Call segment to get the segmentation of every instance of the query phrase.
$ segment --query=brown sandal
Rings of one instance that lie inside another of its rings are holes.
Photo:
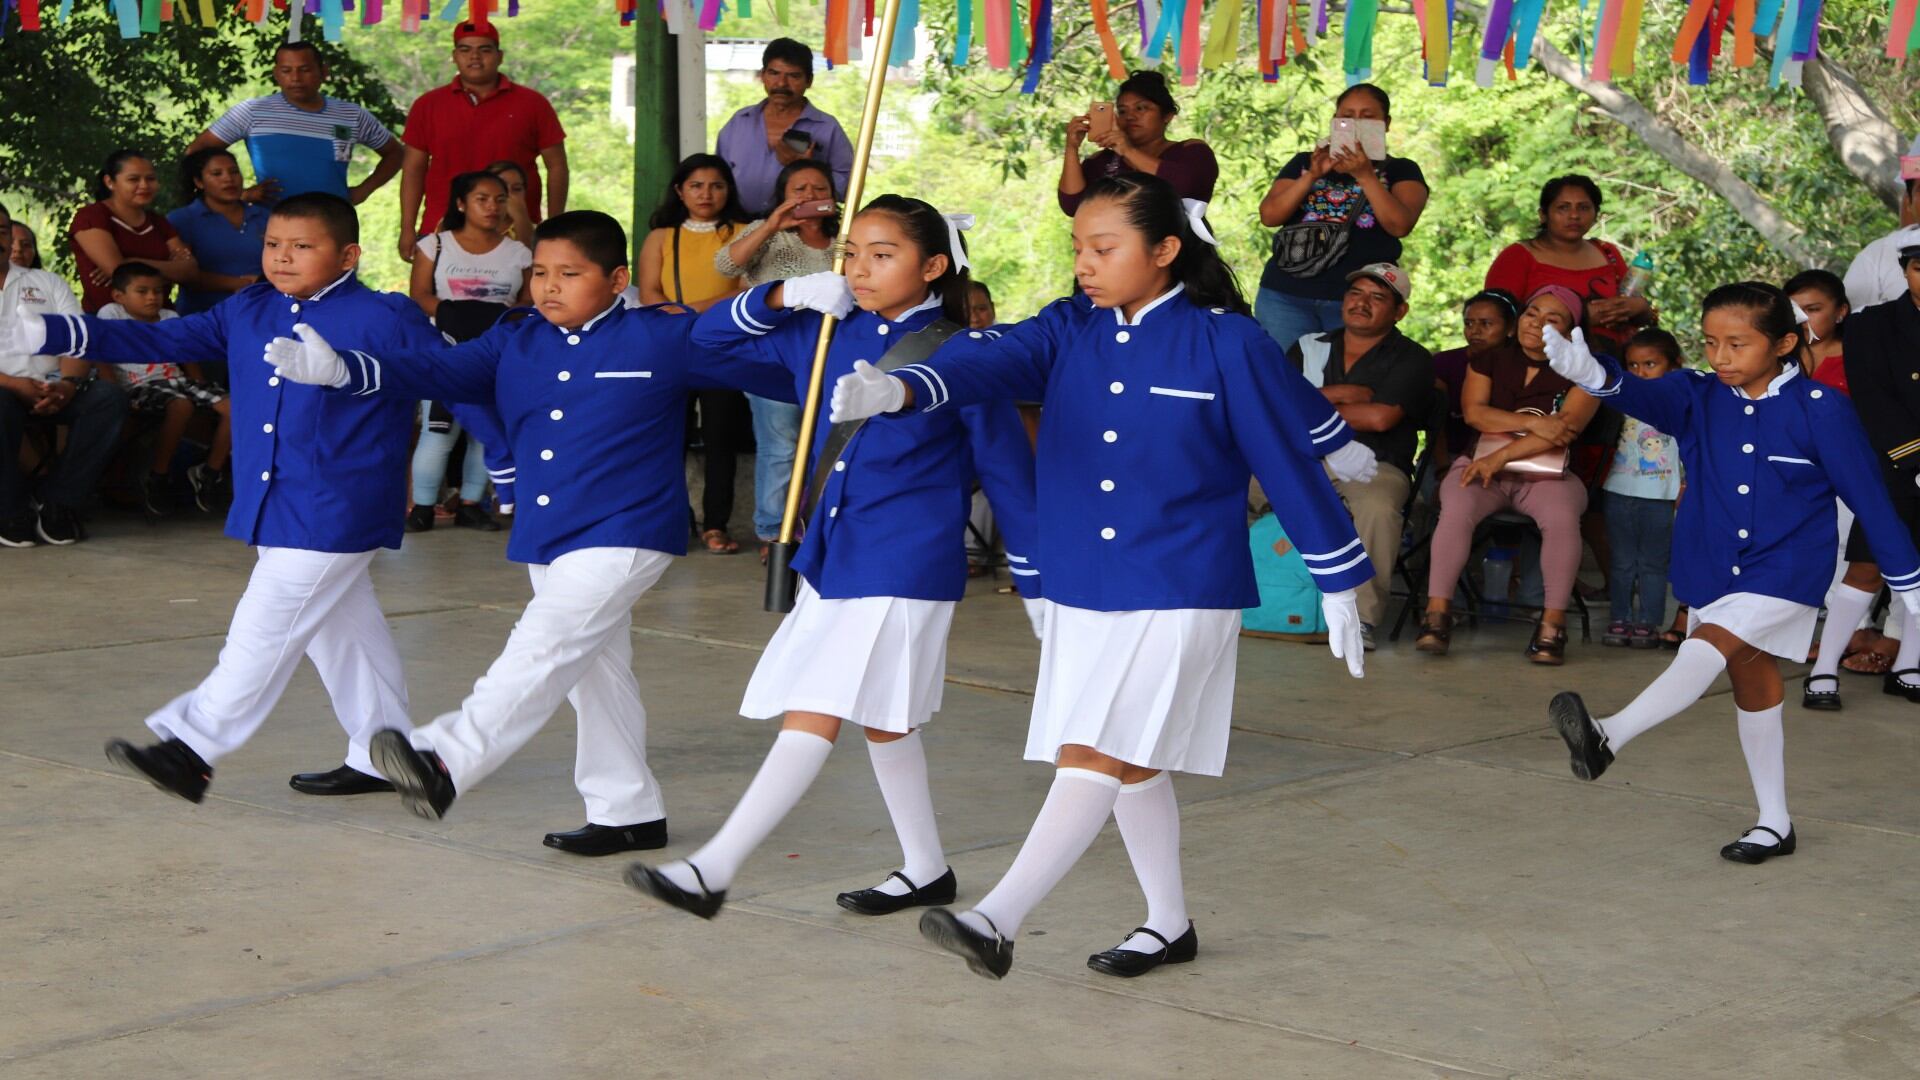
[[[1865,675],[1884,675],[1892,671],[1894,658],[1873,648],[1867,648],[1843,657],[1840,665],[1841,669],[1850,673]]]
[[[739,552],[739,545],[724,530],[716,529],[707,529],[700,535],[707,552],[714,554],[730,555]]]
[[[1454,618],[1449,611],[1439,613],[1427,613],[1423,617],[1415,644],[1416,650],[1436,655],[1446,655],[1450,646],[1450,634],[1455,622]]]
[[[1565,627],[1555,627],[1542,623],[1535,623],[1533,636],[1526,650],[1526,655],[1531,662],[1550,666],[1559,666],[1564,664],[1564,654],[1567,641],[1567,633]],[[1541,634],[1543,630],[1551,630],[1555,632],[1552,636],[1543,640]]]

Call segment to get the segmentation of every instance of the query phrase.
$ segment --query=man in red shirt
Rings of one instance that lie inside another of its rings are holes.
[[[569,178],[563,130],[552,106],[540,92],[513,83],[498,72],[503,57],[497,28],[490,22],[462,22],[454,31],[453,59],[458,75],[450,84],[422,95],[411,107],[404,129],[405,157],[402,165],[400,255],[410,263],[419,233],[437,229],[445,209],[452,179],[462,173],[481,170],[498,161],[514,161],[527,177],[526,205],[532,222],[540,222],[541,178],[535,167],[536,156],[545,164],[549,214],[564,212]]]

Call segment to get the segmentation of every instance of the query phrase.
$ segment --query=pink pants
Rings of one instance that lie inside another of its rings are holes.
[[[1482,520],[1495,512],[1513,509],[1534,520],[1542,535],[1541,565],[1546,609],[1563,611],[1568,608],[1582,553],[1580,521],[1588,502],[1585,485],[1577,479],[1547,480],[1524,480],[1502,475],[1485,488],[1477,481],[1463,488],[1459,482],[1470,460],[1464,457],[1457,460],[1438,486],[1441,510],[1431,544],[1429,597],[1451,597],[1468,558],[1475,529]]]

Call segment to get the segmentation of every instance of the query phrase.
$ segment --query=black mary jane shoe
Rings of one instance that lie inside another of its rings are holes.
[[[432,820],[441,820],[455,798],[456,792],[445,765],[435,752],[415,750],[405,733],[394,729],[387,729],[376,733],[370,741],[369,752],[375,766],[389,778],[409,810],[418,816]]]
[[[994,931],[990,937],[964,924],[949,908],[935,907],[923,913],[919,925],[921,935],[931,943],[964,959],[969,969],[979,976],[997,980],[1003,978],[1010,970],[1013,944],[1002,937],[990,919],[981,916]]]
[[[900,871],[889,873],[888,880],[897,879],[908,888],[906,893],[897,895],[888,893],[877,887],[838,894],[836,901],[841,908],[860,914],[876,916],[890,914],[912,907],[950,904],[955,900],[957,893],[957,880],[950,866],[942,876],[923,886],[917,886]]]
[[[1579,695],[1573,692],[1562,692],[1555,695],[1549,706],[1549,718],[1569,749],[1571,770],[1576,777],[1589,781],[1599,778],[1614,760],[1614,755],[1606,745],[1605,738]]]
[[[365,773],[345,765],[330,771],[294,774],[288,783],[292,789],[301,793],[316,796],[344,796],[395,791],[394,785],[382,778]]]
[[[696,865],[687,863],[698,884],[698,893],[679,886],[655,869],[639,862],[631,863],[625,873],[626,880],[631,886],[661,902],[708,920],[713,919],[723,908],[727,890],[710,891]]]
[[[110,760],[119,767],[150,782],[161,790],[196,804],[202,803],[214,769],[180,739],[171,739],[143,748],[122,739],[113,739],[106,744],[105,751]]]
[[[1756,825],[1742,834],[1742,839],[1724,846],[1719,853],[1725,859],[1739,863],[1756,865],[1775,857],[1793,854],[1797,847],[1797,835],[1791,827],[1784,837],[1767,826]],[[1755,831],[1764,832],[1775,837],[1778,842],[1774,845],[1764,845],[1747,842],[1743,838]]]
[[[1160,934],[1147,927],[1139,927],[1128,935],[1129,941],[1134,934],[1145,934],[1160,942],[1161,948],[1154,952],[1142,952],[1125,949],[1125,939],[1121,946],[1088,957],[1088,966],[1093,970],[1124,978],[1133,978],[1144,974],[1163,964],[1189,963],[1197,957],[1197,935],[1191,921],[1185,932],[1170,942]]]
[[[1839,711],[1843,708],[1839,687],[1839,681],[1836,675],[1816,675],[1810,674],[1803,679],[1803,708],[1818,711]],[[1833,684],[1832,689],[1818,690],[1814,687],[1815,680],[1827,680]]]
[[[664,847],[668,844],[666,822],[664,818],[632,825],[614,826],[589,823],[579,829],[546,834],[542,840],[545,846],[576,855],[598,857],[627,851],[652,850]]]
[[[1901,677],[1905,675],[1920,677],[1920,669],[1906,669],[1897,671],[1890,671],[1883,677],[1883,694],[1903,697],[1912,702],[1920,703],[1920,685],[1910,685],[1902,682]]]

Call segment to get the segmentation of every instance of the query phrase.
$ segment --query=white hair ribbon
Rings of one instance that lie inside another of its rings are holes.
[[[1181,200],[1189,225],[1196,238],[1217,248],[1218,242],[1205,221],[1205,214],[1209,204],[1203,201],[1189,198]]]
[[[1792,313],[1797,325],[1808,326],[1806,334],[1808,344],[1819,341],[1819,337],[1810,329],[1808,313],[1796,302],[1789,298]]]
[[[970,271],[970,264],[961,240],[961,233],[972,228],[976,222],[976,216],[970,213],[955,213],[942,215],[947,227],[951,257],[957,271]]]

